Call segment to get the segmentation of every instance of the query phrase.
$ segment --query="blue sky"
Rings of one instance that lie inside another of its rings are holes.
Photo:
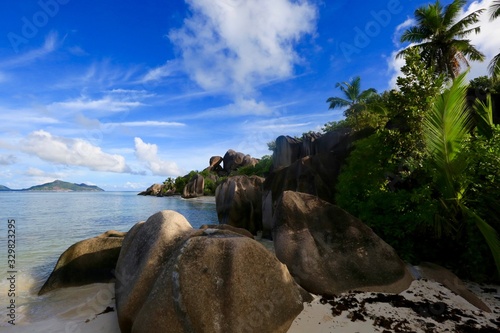
[[[205,168],[211,156],[222,155],[230,148],[257,157],[269,154],[267,143],[282,134],[297,135],[310,130],[319,130],[327,121],[342,119],[342,110],[328,110],[325,99],[338,94],[334,84],[361,75],[363,88],[375,87],[380,92],[392,87],[402,62],[393,57],[403,46],[397,42],[403,30],[412,24],[413,10],[428,2],[389,0],[366,1],[268,0],[146,0],[142,1],[122,0],[33,0],[21,1],[7,0],[1,4],[0,19],[0,183],[12,188],[23,188],[57,179],[80,183],[96,184],[107,190],[141,190],[153,183]],[[491,23],[484,16],[482,33],[470,39],[489,59],[500,50],[500,20]],[[472,64],[471,76],[485,75],[487,64]],[[487,7],[491,0],[468,3],[466,11]]]

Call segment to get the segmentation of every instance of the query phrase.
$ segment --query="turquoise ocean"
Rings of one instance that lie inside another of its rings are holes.
[[[11,285],[8,279],[11,270],[8,266],[8,228],[9,220],[15,220],[15,287],[16,319],[17,323],[41,321],[51,316],[51,312],[65,306],[61,301],[61,294],[51,293],[41,296],[37,296],[38,291],[53,269],[60,255],[73,244],[81,240],[96,236],[108,230],[128,231],[135,223],[145,220],[156,212],[167,209],[179,212],[196,228],[204,224],[218,224],[214,197],[209,197],[185,200],[179,197],[161,197],[139,196],[134,192],[0,192],[0,327],[9,326],[7,306],[10,300],[9,291]]]

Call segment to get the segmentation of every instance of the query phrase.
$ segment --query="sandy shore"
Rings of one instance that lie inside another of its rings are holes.
[[[469,282],[468,287],[491,308],[492,313],[487,313],[476,308],[463,299],[441,285],[431,281],[419,280],[413,282],[410,288],[398,295],[391,295],[371,293],[346,293],[329,300],[316,296],[312,303],[306,305],[302,313],[296,318],[288,332],[293,333],[317,333],[350,332],[368,333],[411,332],[421,333],[434,332],[500,332],[500,286],[482,286]],[[15,326],[0,327],[2,332],[11,333],[51,332],[56,333],[119,333],[114,301],[113,284],[98,284],[88,287],[86,295],[82,294],[81,289],[77,288],[80,296],[72,295],[67,306],[54,316],[37,322],[32,322],[26,317]],[[59,295],[61,302],[72,293],[65,291],[63,295]],[[88,295],[93,292],[93,296]]]

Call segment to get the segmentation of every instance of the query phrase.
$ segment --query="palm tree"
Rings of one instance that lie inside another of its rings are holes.
[[[470,40],[465,39],[470,33],[480,33],[480,27],[475,27],[471,28],[469,26],[478,23],[480,14],[485,10],[481,9],[473,12],[460,20],[457,20],[461,12],[462,8],[467,2],[466,0],[455,0],[447,6],[443,7],[439,0],[436,0],[436,3],[418,8],[414,13],[417,23],[404,32],[401,38],[401,42],[408,42],[416,44],[400,52],[397,56],[400,57],[405,55],[406,51],[410,48],[414,48],[418,49],[424,62],[428,67],[432,67],[439,73],[443,73],[452,79],[456,77],[460,72],[462,65],[469,67],[468,59],[472,61],[484,61],[484,55],[473,46]]]
[[[435,179],[436,189],[440,195],[439,200],[443,209],[443,214],[437,217],[435,226],[438,235],[445,233],[449,235],[456,235],[463,228],[463,224],[467,221],[473,222],[482,234],[492,253],[500,275],[500,242],[497,232],[471,208],[466,204],[468,184],[464,182],[462,176],[471,165],[467,155],[460,153],[460,148],[472,128],[473,124],[470,112],[467,108],[467,86],[465,82],[466,72],[457,77],[449,90],[435,99],[432,111],[425,116],[424,123],[424,135],[426,143],[426,147],[432,167],[435,171]],[[487,124],[492,125],[491,114],[491,104],[486,105],[478,102],[475,107],[477,112],[482,116]]]
[[[362,91],[361,92],[360,79],[359,75],[348,82],[340,82],[335,85],[335,87],[340,89],[344,94],[345,98],[333,97],[328,98],[326,102],[329,103],[329,109],[334,109],[338,107],[348,107],[344,112],[344,117],[349,118],[354,117],[356,128],[358,124],[358,116],[367,109],[367,102],[372,98],[377,95],[377,91],[373,88]]]
[[[490,63],[488,68],[492,77],[495,79],[499,79],[500,77],[500,53],[494,57]],[[490,11],[491,15],[490,20],[494,20],[500,16],[500,1],[493,1],[493,2],[490,7]]]

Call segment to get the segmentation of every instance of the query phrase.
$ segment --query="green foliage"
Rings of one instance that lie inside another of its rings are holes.
[[[433,110],[424,120],[425,129],[426,147],[429,153],[429,160],[434,178],[435,187],[441,207],[440,214],[436,216],[436,227],[440,234],[442,230],[453,239],[459,239],[468,236],[463,234],[464,224],[472,224],[476,226],[483,236],[491,251],[499,273],[500,273],[500,240],[495,229],[491,226],[471,208],[467,204],[467,193],[471,180],[464,176],[471,167],[471,161],[468,155],[463,153],[462,148],[468,137],[473,125],[471,113],[466,104],[467,88],[464,83],[466,74],[461,74],[453,83],[449,90],[436,99]],[[480,103],[475,105],[485,109],[485,105]]]
[[[352,128],[353,124],[350,124],[347,119],[343,119],[343,120],[336,121],[332,121],[325,124],[321,129],[324,133],[331,132],[332,132],[338,129],[345,128]]]
[[[349,157],[346,166],[340,175],[338,180],[336,200],[337,204],[359,218],[371,227],[380,237],[393,246],[403,259],[412,262],[417,262],[424,258],[421,248],[426,248],[417,235],[427,235],[428,226],[425,221],[431,221],[436,211],[436,204],[431,200],[432,194],[430,186],[407,186],[412,183],[400,177],[401,167],[393,157],[397,151],[396,147],[388,144],[392,140],[390,131],[384,130],[357,142],[354,150]],[[422,239],[430,239],[422,236]]]
[[[486,136],[484,129],[478,129],[471,135],[470,111],[466,109],[466,90],[461,76],[445,94],[436,96],[441,88],[437,80],[432,81],[433,73],[418,63],[417,58],[410,55],[407,59],[406,78],[398,80],[401,90],[391,92],[385,96],[389,112],[397,121],[397,126],[380,129],[373,135],[357,142],[338,179],[336,199],[337,204],[362,220],[395,249],[402,258],[413,263],[425,260],[452,267],[461,276],[478,280],[491,280],[499,277],[495,265],[500,256],[500,249],[497,235],[500,230],[500,133],[498,128],[490,129],[491,136]],[[476,113],[483,114],[484,127],[491,126],[490,105],[476,103]]]
[[[366,118],[370,112],[369,103],[378,95],[375,89],[371,88],[361,91],[361,81],[360,77],[355,77],[349,82],[338,82],[335,87],[340,89],[343,93],[344,97],[329,97],[326,102],[329,103],[329,109],[332,109],[345,107],[344,115],[346,118],[346,123],[355,130],[360,130],[366,127],[366,124],[362,123],[362,118]]]
[[[273,140],[267,143],[268,149],[269,150],[273,152],[276,150],[276,142],[277,141]]]
[[[190,171],[187,175],[177,177],[175,180],[175,192],[178,193],[183,193],[183,190],[187,183],[197,174],[198,174],[198,171],[192,170],[194,171]]]
[[[261,177],[265,177],[269,174],[272,164],[272,157],[268,155],[264,155],[255,166],[250,166],[252,165],[242,167],[237,170],[236,173],[238,175],[248,175],[246,176],[256,175]]]
[[[476,96],[479,96],[484,95],[489,93],[493,94],[500,93],[500,81],[496,81],[491,78],[487,76],[481,76],[471,80],[469,83],[469,88],[474,89],[476,92]]]

